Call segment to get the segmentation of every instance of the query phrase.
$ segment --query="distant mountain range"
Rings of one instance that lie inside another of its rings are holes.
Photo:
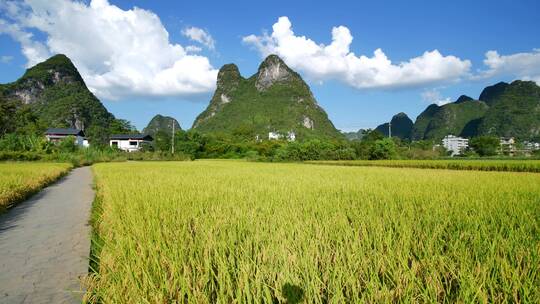
[[[404,112],[394,116],[391,121],[392,129],[392,135],[402,139],[421,140],[439,140],[449,134],[467,137],[486,135],[505,137],[515,137],[525,140],[540,139],[540,88],[535,82],[516,80],[510,84],[502,82],[486,87],[482,92],[477,100],[465,95],[460,96],[456,101],[442,105],[431,104],[417,117],[414,125]],[[388,123],[377,126],[376,130],[388,136]]]
[[[229,134],[253,138],[257,135],[265,138],[269,132],[295,132],[299,140],[312,138],[359,139],[366,134],[365,130],[343,134],[336,129],[324,110],[319,106],[310,89],[298,73],[289,68],[278,56],[270,55],[260,65],[257,73],[248,78],[242,77],[236,65],[232,64],[223,65],[218,74],[217,87],[208,106],[196,119],[192,128],[203,133]],[[0,135],[13,132],[25,133],[39,133],[50,127],[66,127],[82,129],[93,140],[104,141],[111,132],[132,131],[126,121],[116,119],[88,89],[73,63],[65,55],[57,55],[29,69],[18,81],[0,85]],[[413,121],[404,113],[397,113],[390,121],[392,135],[403,139],[420,140],[439,140],[448,134],[472,137],[480,135],[511,136],[521,139],[540,139],[540,87],[533,82],[517,80],[509,84],[502,82],[485,88],[477,100],[467,96],[461,96],[454,102],[439,106],[435,104],[430,105]],[[157,114],[142,132],[152,135],[160,131],[171,133],[173,123],[178,131],[181,127],[175,119]],[[389,127],[387,122],[374,129],[388,136]]]

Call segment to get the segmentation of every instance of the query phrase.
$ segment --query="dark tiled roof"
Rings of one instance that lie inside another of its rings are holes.
[[[116,135],[111,135],[110,138],[112,140],[131,140],[129,139],[138,140],[142,140],[151,141],[153,140],[152,136],[143,134],[114,134]]]
[[[81,130],[70,128],[50,128],[46,130],[46,134],[55,135],[72,135],[77,136],[75,135],[83,136],[84,138],[85,135],[83,131]]]

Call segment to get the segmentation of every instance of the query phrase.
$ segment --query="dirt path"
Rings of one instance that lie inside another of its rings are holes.
[[[0,303],[80,303],[83,293],[80,288],[79,276],[87,274],[90,243],[90,227],[88,223],[94,193],[91,186],[92,176],[90,167],[76,168],[67,176],[42,191],[27,201],[0,215]]]

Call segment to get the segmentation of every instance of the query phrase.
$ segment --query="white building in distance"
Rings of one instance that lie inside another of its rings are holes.
[[[115,147],[121,150],[128,152],[135,152],[141,150],[144,144],[150,144],[153,139],[150,135],[138,134],[120,134],[116,135],[110,135],[110,146]]]
[[[451,156],[459,155],[461,154],[468,148],[469,144],[469,140],[465,138],[459,137],[452,135],[448,135],[443,138],[442,143],[443,147],[447,150],[451,152]]]
[[[294,141],[296,140],[296,136],[295,132],[291,131],[289,132],[288,132],[287,136],[287,140],[290,141]]]
[[[516,144],[514,137],[501,137],[500,140],[500,148],[502,153],[504,154],[508,154],[513,155],[516,151],[515,142]]]
[[[278,140],[282,137],[280,133],[276,132],[269,132],[268,135],[268,139],[271,140]]]

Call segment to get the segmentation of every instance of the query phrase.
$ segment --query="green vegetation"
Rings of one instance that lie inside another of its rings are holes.
[[[56,180],[68,172],[71,168],[71,164],[59,163],[0,163],[0,213],[12,205],[23,200],[29,196],[35,193],[45,186]]]
[[[536,303],[540,301],[540,237],[540,178],[538,174],[498,172],[454,171],[259,163],[222,161],[197,161],[176,163],[152,163],[98,164],[94,166],[100,207],[94,228],[100,239],[98,272],[89,278],[87,300],[91,302],[214,303],[263,302],[348,303],[415,302],[503,303],[508,302]]]
[[[453,160],[447,159],[441,159],[439,160],[393,160],[367,161],[363,160],[343,161],[308,161],[308,163],[323,165],[354,166],[367,166],[384,167],[407,168],[439,169],[462,170],[499,171],[526,172],[533,172],[540,173],[540,160],[515,160],[509,159],[493,160],[487,159],[477,160],[457,159]]]
[[[224,133],[228,135],[239,135],[253,139],[258,135],[263,138],[267,138],[269,132],[279,132],[286,135],[289,131],[294,131],[299,139],[329,139],[344,138],[334,126],[324,111],[317,103],[308,86],[297,73],[288,68],[283,61],[276,56],[269,56],[261,65],[257,73],[247,79],[243,78],[234,64],[225,65],[220,70],[217,81],[217,88],[207,109],[198,116],[193,126],[195,130],[204,133]],[[275,79],[270,76],[275,74],[279,75]]]
[[[89,148],[81,148],[74,143],[74,138],[68,137],[57,144],[49,142],[42,136],[32,136],[12,134],[8,134],[0,139],[0,161],[10,160],[21,161],[39,161],[66,162],[70,163],[75,166],[90,165],[97,162],[104,162],[134,160],[189,160],[193,156],[178,152],[173,155],[168,151],[149,151],[133,152],[129,153],[109,147],[99,146],[93,146]]]
[[[480,156],[494,156],[499,152],[500,148],[500,142],[499,138],[490,136],[480,136],[471,139],[469,143],[470,147]]]

